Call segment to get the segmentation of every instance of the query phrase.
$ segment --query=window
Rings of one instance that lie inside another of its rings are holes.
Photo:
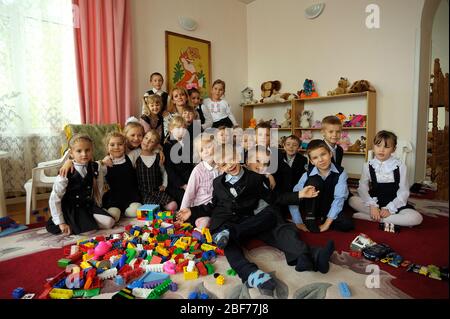
[[[80,123],[75,58],[72,7],[72,0],[0,0],[0,116],[2,120],[0,126],[0,134],[4,136],[24,136],[32,134],[47,135],[59,134],[65,123]]]

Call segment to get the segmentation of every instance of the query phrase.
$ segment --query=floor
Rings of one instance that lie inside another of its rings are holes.
[[[25,224],[26,218],[25,207],[25,203],[20,203],[14,204],[7,205],[7,215],[18,223],[21,224]],[[38,214],[32,214],[31,218],[30,223],[36,223],[40,221],[39,218],[45,217],[46,221],[50,215],[49,212],[47,214],[48,203],[48,199],[44,200],[37,201],[37,208]]]

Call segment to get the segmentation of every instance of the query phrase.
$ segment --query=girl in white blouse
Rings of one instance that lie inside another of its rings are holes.
[[[355,218],[388,223],[401,226],[415,226],[421,224],[423,217],[407,202],[409,195],[409,189],[406,165],[397,158],[391,155],[395,152],[397,143],[397,137],[394,133],[384,130],[377,133],[374,139],[374,145],[373,150],[375,158],[364,164],[358,188],[358,196],[352,196],[349,200],[349,205],[358,212],[352,216]]]

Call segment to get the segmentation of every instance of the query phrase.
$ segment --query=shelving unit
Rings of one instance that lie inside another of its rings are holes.
[[[327,115],[332,115],[341,112],[346,115],[351,114],[366,114],[366,126],[362,127],[343,127],[343,131],[348,131],[352,143],[361,136],[366,136],[366,152],[344,152],[343,165],[351,178],[359,178],[363,163],[367,160],[368,150],[372,149],[372,142],[376,132],[376,92],[365,92],[361,93],[346,94],[334,96],[323,96],[315,98],[299,99],[279,103],[255,104],[251,104],[243,106],[243,127],[247,128],[251,118],[268,120],[273,118],[277,119],[279,125],[284,119],[284,115],[287,109],[291,107],[291,128],[283,129],[279,129],[280,135],[282,136],[294,134],[300,137],[303,130],[311,130],[313,134],[313,138],[322,138],[320,132],[321,128],[300,128],[300,116],[304,110],[312,110],[313,114],[311,124],[316,120],[320,120]]]

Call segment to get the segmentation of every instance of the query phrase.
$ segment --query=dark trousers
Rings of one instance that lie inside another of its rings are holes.
[[[258,239],[273,247],[277,248],[285,253],[287,264],[296,266],[298,258],[311,258],[311,251],[316,248],[310,249],[308,245],[299,239],[298,231],[294,224],[284,222],[278,211],[271,207],[268,207],[258,214],[247,219],[240,224],[236,224],[230,227],[230,240],[224,251],[227,259],[231,266],[237,273],[244,283],[250,274],[258,269],[257,265],[247,260],[241,247],[241,243],[248,239]]]
[[[216,122],[213,122],[212,128],[217,128],[221,126],[224,126],[228,128],[233,128],[233,122],[229,119],[231,118],[227,117],[225,118],[220,120]]]

